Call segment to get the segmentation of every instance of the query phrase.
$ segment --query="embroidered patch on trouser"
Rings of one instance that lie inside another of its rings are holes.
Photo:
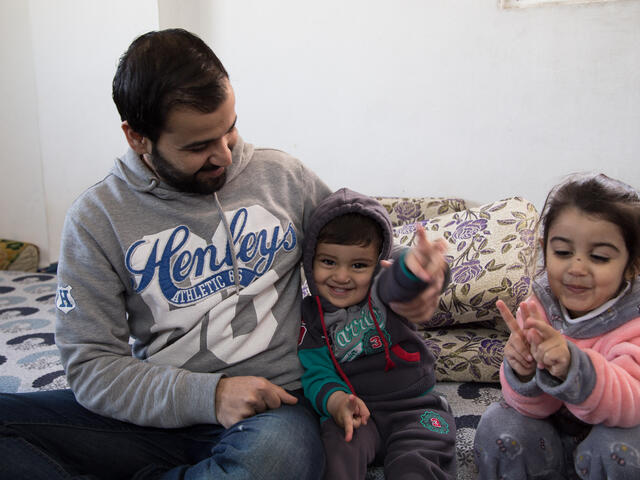
[[[444,434],[449,433],[449,426],[446,420],[438,413],[433,411],[428,410],[423,413],[421,417],[420,423],[426,428],[432,431],[437,433]]]

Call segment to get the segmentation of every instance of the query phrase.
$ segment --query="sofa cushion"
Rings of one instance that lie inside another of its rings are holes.
[[[394,228],[394,233],[399,243],[407,245],[413,243],[417,222],[423,225],[430,240],[444,238],[449,246],[446,256],[451,270],[451,281],[441,297],[437,311],[424,328],[440,328],[483,321],[483,325],[508,331],[495,305],[496,300],[501,299],[514,311],[519,303],[529,294],[536,240],[535,235],[538,214],[533,204],[518,196],[459,211],[455,211]]]
[[[393,226],[396,227],[421,221],[438,216],[444,215],[449,213],[463,210],[467,208],[467,203],[464,199],[437,197],[375,197],[388,211]]]
[[[503,359],[503,349],[509,334],[502,330],[495,328],[487,328],[474,325],[463,325],[458,327],[439,329],[426,329],[422,331],[425,341],[437,359],[435,367],[436,381],[448,381],[499,382],[499,369]]]

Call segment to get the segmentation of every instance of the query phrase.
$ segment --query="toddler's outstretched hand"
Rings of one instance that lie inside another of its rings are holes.
[[[330,396],[327,402],[327,409],[332,416],[337,425],[345,429],[345,441],[350,442],[353,437],[353,432],[362,425],[366,425],[370,415],[370,413],[365,403],[358,397],[352,394],[348,394],[342,391],[337,391]]]
[[[427,238],[426,233],[422,225],[417,224],[416,231],[416,239],[414,244],[406,255],[405,260],[406,267],[417,277],[425,282],[432,282],[435,277],[442,274],[446,271],[447,265],[444,255],[447,249],[446,242],[441,239],[431,242]]]
[[[516,320],[507,306],[502,300],[497,300],[496,305],[501,315],[511,332],[508,340],[504,348],[504,356],[513,370],[517,373],[521,380],[526,381],[530,380],[535,373],[536,368],[536,364],[531,353],[531,347],[527,338],[527,332],[520,328]],[[528,311],[527,304],[524,302],[520,305],[524,319]]]

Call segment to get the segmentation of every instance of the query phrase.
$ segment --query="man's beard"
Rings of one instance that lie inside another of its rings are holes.
[[[192,175],[185,174],[176,169],[158,150],[154,143],[152,150],[150,161],[152,166],[160,178],[173,187],[183,192],[201,194],[210,194],[219,190],[224,184],[226,180],[226,170],[219,176],[211,178],[198,179],[197,174],[200,172],[212,171],[222,167],[215,166],[208,163],[197,172]]]

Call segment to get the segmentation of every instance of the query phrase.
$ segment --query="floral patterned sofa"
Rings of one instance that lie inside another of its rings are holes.
[[[423,337],[437,356],[436,373],[437,381],[468,382],[498,382],[504,344],[508,336],[508,330],[495,305],[497,299],[501,299],[515,312],[517,306],[529,293],[534,261],[538,213],[533,204],[520,197],[513,197],[483,205],[471,204],[461,199],[439,198],[401,198],[377,197],[390,213],[396,237],[401,244],[409,244],[413,241],[417,222],[423,225],[430,239],[443,238],[449,243],[447,258],[451,271],[451,281],[441,297],[438,309],[429,323],[422,326]]]

